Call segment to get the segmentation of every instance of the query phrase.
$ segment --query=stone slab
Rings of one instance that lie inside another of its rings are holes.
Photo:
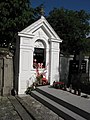
[[[89,113],[90,113],[90,99],[85,98],[81,97],[82,96],[75,95],[69,92],[62,90],[53,88],[49,86],[41,86],[43,87],[39,87],[39,89],[43,90],[48,93],[58,98],[63,100],[64,101],[73,105]],[[90,98],[90,95],[88,95],[89,97]],[[83,96],[83,93],[82,94]]]
[[[31,95],[45,105],[49,108],[51,109],[57,114],[66,120],[86,120],[86,119],[73,112],[65,107],[64,107],[61,105],[57,103],[43,95],[36,91],[32,91],[32,94]]]
[[[13,106],[8,98],[8,97],[3,96],[5,97],[0,96],[0,120],[21,120],[20,116],[18,114]]]
[[[24,95],[26,94],[22,95],[19,95],[18,98],[21,103],[27,110],[29,112],[33,115],[36,120],[65,120],[59,116],[54,112],[47,107],[45,106],[41,103],[29,95]]]
[[[15,109],[18,113],[22,119],[23,120],[33,120],[29,114],[27,112],[18,101],[15,97],[11,96],[9,98],[11,102],[15,108]]]

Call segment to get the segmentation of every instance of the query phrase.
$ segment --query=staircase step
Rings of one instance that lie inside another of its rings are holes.
[[[18,113],[22,120],[33,120],[31,117],[24,108],[15,97],[11,96],[8,97],[8,98],[11,102],[15,109]]]
[[[57,103],[43,95],[36,91],[32,91],[31,96],[33,97],[42,103],[46,106],[57,114],[61,117],[66,120],[86,120],[86,119],[82,117],[68,109]]]
[[[83,117],[87,119],[88,120],[90,120],[90,110],[88,109],[90,109],[89,105],[90,107],[90,104],[88,100],[84,101],[84,99],[79,96],[73,95],[72,94],[62,90],[58,90],[53,88],[49,88],[48,86],[44,86],[42,87],[38,87],[36,90],[36,91],[52,100],[57,103],[63,106],[64,107],[65,107],[70,110]]]

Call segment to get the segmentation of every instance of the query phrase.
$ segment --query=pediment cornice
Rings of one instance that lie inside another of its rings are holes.
[[[58,40],[62,41],[60,38],[51,26],[45,18],[46,17],[41,16],[41,18],[26,28],[17,34],[20,36],[23,35],[21,36],[26,36],[30,37],[28,36],[33,37],[34,36],[34,32],[41,28],[42,30],[43,28],[43,31],[47,34],[49,38],[53,38],[56,42]]]

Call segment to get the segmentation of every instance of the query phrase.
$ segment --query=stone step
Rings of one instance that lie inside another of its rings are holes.
[[[40,93],[37,91],[32,91],[31,94],[32,98],[33,97],[42,103],[46,106],[57,114],[61,117],[66,120],[86,120],[86,119],[75,113],[65,107],[64,107],[53,100],[52,100],[44,95]]]
[[[58,89],[55,89],[46,87],[42,86],[44,87],[40,87],[36,88],[36,91],[43,95],[52,100],[60,105],[61,105],[66,108],[79,115],[82,116],[82,117],[88,119],[86,120],[90,120],[90,112],[87,107],[87,111],[85,110],[86,108],[84,110],[83,104],[85,104],[84,100],[82,105],[81,102],[82,104],[81,98],[79,98],[79,96],[72,95],[72,94],[65,91],[59,90],[58,92]],[[64,97],[63,96],[65,96],[65,100]],[[88,102],[90,101],[85,101]],[[80,104],[75,104],[78,103]],[[88,105],[87,102],[86,104]],[[90,106],[85,106],[88,107]]]
[[[28,101],[26,102],[22,99],[23,98],[19,96],[25,96],[24,97],[28,95],[20,95],[18,96],[16,96],[16,98],[23,107],[32,118],[34,120],[38,120],[38,117],[36,113],[35,112],[34,108],[32,108],[33,106],[32,107],[27,104]],[[26,99],[27,99],[27,98],[26,97]],[[31,103],[31,100],[30,101]],[[34,102],[34,101],[33,100],[33,102]]]
[[[40,102],[38,101],[33,97],[29,95],[21,95],[17,96],[17,98],[18,100],[26,110],[29,114],[30,112],[30,114],[33,118],[35,120],[65,120],[59,116],[54,112]]]
[[[8,98],[11,102],[17,112],[21,118],[23,120],[33,120],[31,117],[24,108],[14,96],[9,96]]]

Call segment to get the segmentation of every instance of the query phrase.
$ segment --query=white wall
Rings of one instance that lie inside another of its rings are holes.
[[[19,66],[19,79],[18,94],[24,94],[27,87],[33,83],[34,81],[36,71],[33,67],[33,56],[35,40],[36,42],[39,39],[45,43],[46,55],[46,66],[48,63],[46,77],[50,83],[51,85],[53,82],[54,81],[59,81],[59,43],[62,42],[62,41],[44,17],[42,15],[41,19],[40,19],[20,32],[18,34],[20,37],[20,45]]]

